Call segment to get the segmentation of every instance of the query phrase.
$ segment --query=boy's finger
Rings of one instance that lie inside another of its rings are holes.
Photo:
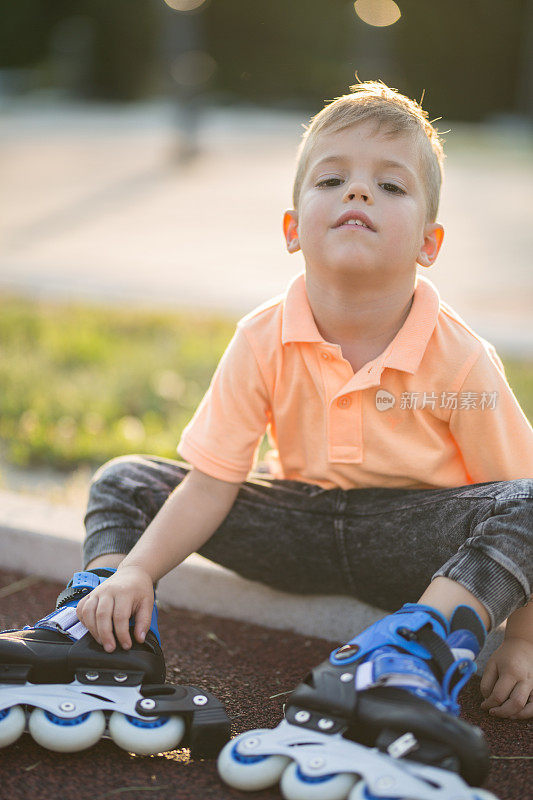
[[[131,614],[131,600],[118,596],[115,600],[113,612],[113,623],[116,637],[121,645],[125,649],[130,649],[132,644],[129,629],[129,622]]]
[[[79,606],[76,609],[78,617],[82,623],[89,631],[94,638],[98,641],[98,636],[95,615],[97,604],[96,599],[92,599],[91,602],[86,601],[80,610]]]
[[[508,718],[521,712],[525,706],[528,700],[530,692],[530,686],[524,681],[520,681],[515,686],[504,703],[493,711],[494,716]]]
[[[533,719],[533,696],[530,696],[529,701],[524,707],[521,711],[511,717],[513,719],[520,720]]]
[[[484,698],[488,698],[498,678],[498,669],[496,663],[492,661],[489,661],[484,671],[480,684],[480,690]]]
[[[153,603],[151,599],[142,602],[136,614],[135,635],[136,640],[142,643],[150,626],[153,607]]]
[[[98,605],[95,612],[96,626],[99,641],[107,652],[112,652],[115,648],[115,640],[113,634],[112,618],[113,614],[114,600],[112,596],[106,595],[98,599]]]
[[[481,706],[485,709],[491,709],[502,705],[509,697],[516,684],[516,679],[510,676],[501,676],[494,686],[491,693]]]

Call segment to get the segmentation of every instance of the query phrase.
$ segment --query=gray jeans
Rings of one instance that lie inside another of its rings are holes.
[[[517,608],[529,602],[533,577],[533,480],[493,482],[433,490],[417,490],[382,488],[325,490],[317,485],[254,474],[241,488],[229,515],[199,552],[203,556],[246,577],[279,589],[295,593],[347,595],[392,612],[406,602],[416,602],[434,577],[445,576],[463,585],[483,603],[490,615],[492,627],[497,626]],[[111,460],[97,472],[92,482],[86,518],[87,536],[84,547],[84,565],[101,554],[129,552],[175,487],[191,469],[183,463],[149,456],[129,456]]]

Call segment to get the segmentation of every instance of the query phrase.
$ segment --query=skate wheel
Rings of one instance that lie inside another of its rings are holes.
[[[366,789],[366,785],[364,781],[359,781],[354,787],[349,795],[348,800],[379,800],[379,798],[372,794]],[[486,790],[475,788],[466,787],[466,791],[472,791],[471,800],[499,800],[497,796]]]
[[[29,721],[29,730],[35,741],[45,748],[58,752],[76,752],[92,746],[100,739],[105,729],[105,714],[99,710],[86,713],[74,718],[66,718],[57,716],[36,707],[31,713]]]
[[[26,717],[24,711],[21,706],[17,705],[0,711],[0,747],[5,747],[11,744],[21,736],[26,726]]]
[[[348,800],[379,800],[379,798],[375,798],[369,791],[366,787],[366,782],[360,779],[353,788],[348,797]]]
[[[113,712],[109,720],[109,731],[114,742],[124,750],[140,755],[146,755],[166,752],[175,749],[183,737],[185,730],[185,722],[179,715],[166,715],[151,719],[141,719],[123,714],[119,712]]]
[[[285,800],[346,800],[348,794],[354,785],[356,778],[353,774],[342,773],[320,777],[315,777],[303,772],[297,763],[293,762],[283,773],[280,784],[281,792]]]
[[[249,732],[229,741],[219,754],[217,764],[220,777],[229,785],[237,789],[253,791],[258,791],[269,787],[277,783],[282,773],[289,763],[291,759],[285,756],[279,755],[262,756],[244,755],[237,751],[237,744],[244,739],[251,738]],[[268,731],[253,731],[254,736]]]

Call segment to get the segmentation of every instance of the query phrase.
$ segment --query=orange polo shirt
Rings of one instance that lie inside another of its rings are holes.
[[[533,431],[506,381],[504,370],[493,346],[476,334],[440,297],[433,283],[418,275],[411,309],[405,323],[384,352],[355,372],[343,357],[340,346],[325,341],[319,333],[308,302],[303,272],[291,282],[286,293],[265,303],[238,322],[235,334],[216,369],[211,385],[181,437],[177,452],[187,461],[210,476],[231,482],[244,482],[255,463],[258,447],[266,430],[273,449],[268,458],[273,476],[342,489],[373,487],[420,488],[450,487],[482,482],[533,477]]]

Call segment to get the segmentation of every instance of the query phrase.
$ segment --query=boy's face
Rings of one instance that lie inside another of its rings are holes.
[[[315,143],[301,189],[298,213],[290,210],[285,213],[284,227],[289,253],[301,249],[305,258],[307,271],[323,271],[349,272],[358,275],[374,275],[378,284],[386,281],[388,275],[404,274],[412,277],[416,262],[428,266],[436,259],[443,236],[442,226],[426,221],[426,202],[417,143],[404,135],[392,138],[377,130],[374,123],[364,122],[335,133],[325,133]],[[344,214],[361,214],[368,227],[341,220]]]

